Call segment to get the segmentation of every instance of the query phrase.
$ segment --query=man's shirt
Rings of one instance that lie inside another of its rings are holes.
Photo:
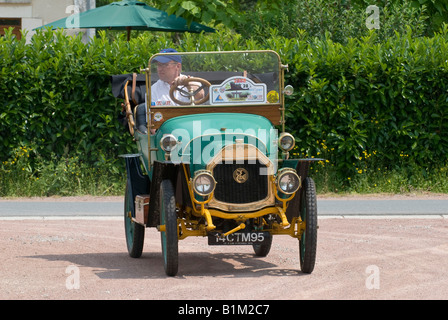
[[[172,101],[169,94],[170,88],[170,83],[166,82],[159,79],[157,82],[152,85],[151,90],[151,98],[152,102],[151,103],[152,106],[175,106],[179,105]],[[178,90],[174,90],[173,94],[176,99],[183,102],[190,102],[190,98],[182,96]]]

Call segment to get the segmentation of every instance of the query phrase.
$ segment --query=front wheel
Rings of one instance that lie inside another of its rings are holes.
[[[139,258],[142,254],[144,243],[145,227],[137,223],[132,220],[132,216],[135,216],[134,200],[132,197],[131,186],[127,182],[126,186],[124,206],[124,220],[126,240],[128,252],[131,257],[135,258]]]
[[[300,199],[301,210],[300,214],[302,220],[305,224],[305,229],[299,241],[300,247],[300,264],[302,272],[307,273],[312,273],[315,265],[317,242],[317,205],[315,184],[312,178],[307,177],[305,181],[301,194],[301,201]]]
[[[273,238],[271,234],[269,234],[267,239],[261,244],[253,244],[253,248],[256,256],[262,257],[266,257],[270,251],[272,243],[272,240]]]
[[[175,198],[173,186],[171,180],[163,180],[160,187],[160,225],[164,227],[161,232],[161,240],[165,271],[168,276],[175,276],[178,271],[178,228]]]

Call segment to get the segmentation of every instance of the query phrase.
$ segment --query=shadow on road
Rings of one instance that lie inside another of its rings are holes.
[[[179,270],[178,275],[174,278],[211,276],[227,278],[240,278],[266,276],[297,276],[306,275],[299,270],[291,269],[279,269],[277,265],[266,261],[262,258],[250,254],[234,253],[218,253],[188,252],[179,254]],[[163,259],[161,253],[143,253],[142,257],[137,259],[129,257],[127,253],[123,252],[116,253],[100,253],[66,254],[44,255],[26,256],[23,258],[34,259],[43,259],[49,261],[66,261],[67,265],[75,265],[81,268],[88,268],[92,270],[93,274],[102,279],[157,279],[168,278],[164,272],[163,263]]]

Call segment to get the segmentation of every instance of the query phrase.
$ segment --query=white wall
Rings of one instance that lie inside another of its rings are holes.
[[[70,6],[75,5],[79,6],[81,12],[91,8],[95,8],[96,4],[96,0],[0,0],[0,17],[7,18],[22,18],[22,30],[28,30],[26,37],[28,43],[35,32],[32,29],[69,16],[73,11],[66,10]],[[83,30],[82,31],[88,34],[83,37],[84,41],[88,41],[89,37],[94,36],[94,29],[89,31]],[[72,30],[66,30],[67,34],[75,34],[81,31],[80,29],[76,29]]]

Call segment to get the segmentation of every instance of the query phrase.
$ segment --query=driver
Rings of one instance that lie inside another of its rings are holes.
[[[182,59],[180,55],[165,55],[163,56],[158,56],[153,59],[153,63],[156,64],[159,80],[151,86],[151,105],[167,106],[172,105],[176,106],[177,105],[171,98],[169,93],[171,86],[181,87],[185,85],[183,81],[189,77],[181,74],[182,63]],[[184,96],[176,89],[174,93],[176,99],[183,102],[190,102],[189,97]],[[160,53],[178,53],[175,49],[168,48],[160,51]],[[201,100],[204,96],[204,91],[202,90],[195,95],[195,100]],[[194,91],[200,86],[191,81],[189,85]]]

